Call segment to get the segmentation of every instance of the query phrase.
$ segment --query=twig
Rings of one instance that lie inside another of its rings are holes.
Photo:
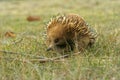
[[[2,50],[0,50],[0,52],[5,53],[15,54],[19,54],[20,53],[8,51]]]
[[[64,58],[68,58],[70,55],[71,54],[67,54],[62,56],[51,58],[39,59],[33,59],[30,61],[35,62],[37,61],[41,63],[50,62],[56,62],[63,61]],[[70,56],[75,56],[81,53],[79,52],[73,54]]]
[[[56,62],[63,61],[64,58],[68,58],[70,56],[75,56],[79,54],[80,54],[80,52],[76,52],[78,53],[75,53],[71,55],[72,54],[67,54],[62,56],[50,58],[43,57],[43,59],[30,59],[31,62],[36,62],[36,61],[41,63],[50,62]],[[5,53],[15,54],[19,54],[20,53],[7,51],[3,50],[0,50],[0,52]],[[24,60],[23,62],[25,62]],[[18,61],[18,60],[17,59],[17,61]],[[21,61],[21,60],[20,59],[20,61]]]
[[[52,58],[55,60],[57,60],[63,58],[67,58],[71,55],[69,54],[64,55],[59,57]],[[78,53],[74,53],[70,56],[75,56],[81,53],[82,52],[76,52]]]
[[[65,59],[61,59],[55,60],[51,58],[47,58],[49,59],[32,59],[29,61],[34,62],[38,62],[42,63],[51,62],[63,62],[64,60]]]

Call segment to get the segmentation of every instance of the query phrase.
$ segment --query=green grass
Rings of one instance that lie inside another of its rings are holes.
[[[120,8],[120,0],[65,0],[17,0],[1,0],[0,3],[0,50],[10,51],[19,53],[17,54],[4,53],[0,53],[0,80],[119,80],[120,78]],[[75,13],[81,15],[85,20],[87,22],[97,31],[98,35],[97,41],[93,47],[80,54],[79,56],[72,57],[72,56],[64,60],[64,62],[55,62],[39,63],[38,61],[34,62],[29,61],[34,58],[37,58],[41,56],[48,57],[54,57],[59,56],[59,54],[51,52],[47,52],[45,51],[47,47],[46,48],[45,41],[46,24],[50,19],[51,17],[58,14],[59,13]],[[26,21],[26,17],[30,15],[36,15],[41,17],[41,21],[31,22]],[[4,35],[6,31],[14,31],[17,36],[14,38],[6,38]],[[21,40],[22,38],[22,41],[14,44],[14,41],[17,41]],[[27,60],[27,62],[23,62],[23,60]]]

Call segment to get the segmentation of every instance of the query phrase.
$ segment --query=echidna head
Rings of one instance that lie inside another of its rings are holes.
[[[52,50],[54,50],[61,53],[62,52],[70,50],[73,50],[73,46],[74,44],[72,40],[70,39],[68,34],[66,33],[68,32],[65,32],[64,28],[59,25],[60,26],[56,26],[52,28],[49,30],[48,29],[47,36],[48,40],[47,38],[48,47],[47,51]]]
[[[58,50],[56,51],[62,50],[66,48],[67,44],[65,40],[61,38],[51,38],[50,40],[49,38],[49,43],[47,51],[52,50]]]
[[[54,50],[60,53],[63,52],[68,51],[72,51],[73,49],[74,44],[72,40],[68,40],[64,38],[54,38],[49,40],[49,44],[47,50],[47,51]]]

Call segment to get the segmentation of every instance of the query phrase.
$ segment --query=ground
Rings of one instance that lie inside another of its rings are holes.
[[[0,0],[0,80],[119,80],[120,78],[120,8],[120,0],[50,0]],[[45,36],[46,30],[46,24],[50,19],[52,17],[60,13],[74,13],[78,14],[84,18],[86,22],[90,25],[97,31],[98,35],[97,41],[93,47],[89,49],[77,56],[72,56],[63,60],[64,61],[57,62],[53,62],[41,63],[37,60],[33,61],[30,60],[32,59],[38,59],[42,57],[54,57],[59,56],[61,55],[54,52],[47,52],[46,49],[47,48],[45,44],[46,34]],[[40,17],[40,20],[31,22],[27,21],[26,19],[29,15],[38,16]],[[10,31],[14,32],[15,36],[13,37],[6,36],[5,33]],[[6,53],[2,51],[4,51],[9,51]]]

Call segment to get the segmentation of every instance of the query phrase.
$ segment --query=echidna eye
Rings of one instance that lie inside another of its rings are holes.
[[[55,43],[58,43],[59,41],[58,37],[57,39],[54,40]]]

